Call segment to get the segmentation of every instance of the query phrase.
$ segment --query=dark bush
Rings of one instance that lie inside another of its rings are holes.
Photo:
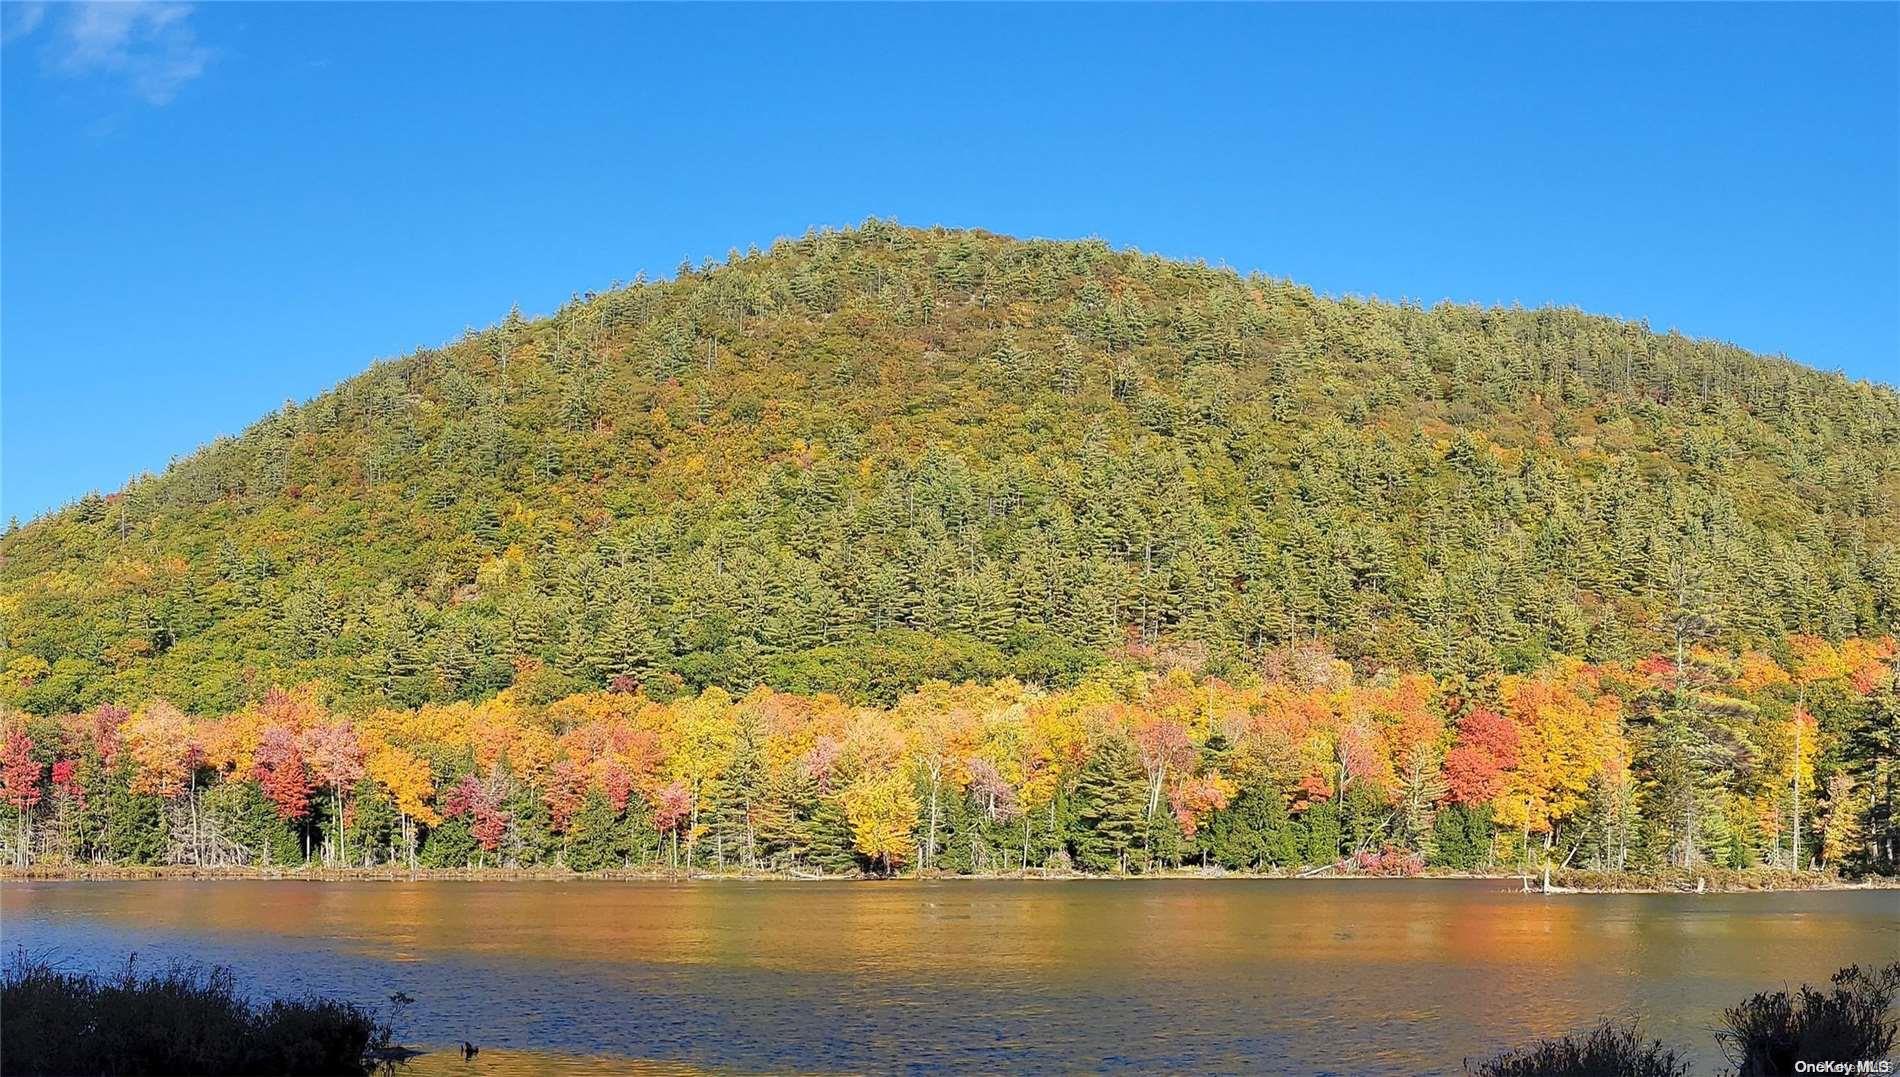
[[[1832,989],[1826,992],[1804,984],[1794,995],[1785,990],[1757,994],[1745,1002],[1724,1011],[1724,1027],[1717,1031],[1717,1040],[1741,1077],[1761,1077],[1796,1073],[1796,1062],[1854,1063],[1887,1058],[1896,1041],[1900,1021],[1890,1014],[1900,987],[1900,961],[1881,969],[1864,971],[1858,965],[1842,969],[1832,977]]]
[[[140,975],[134,956],[118,974],[108,977],[63,972],[21,955],[12,960],[0,978],[0,1069],[7,1074],[367,1074],[375,1052],[388,1048],[389,1031],[362,1008],[343,1002],[313,998],[253,1003],[237,993],[230,969],[175,966],[155,974]]]
[[[1475,1065],[1467,1060],[1466,1071],[1484,1077],[1682,1077],[1690,1065],[1658,1041],[1643,1042],[1634,1023],[1619,1024],[1606,1020],[1589,1033],[1546,1040],[1529,1047],[1505,1053]]]

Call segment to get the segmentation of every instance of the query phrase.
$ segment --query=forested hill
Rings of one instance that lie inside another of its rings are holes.
[[[1292,283],[1081,242],[1021,241],[980,232],[906,229],[873,220],[575,300],[547,319],[520,318],[372,369],[107,497],[95,496],[6,534],[0,576],[5,702],[42,715],[161,696],[195,712],[231,711],[278,685],[318,681],[340,708],[482,698],[518,682],[527,700],[635,681],[659,700],[710,685],[825,691],[882,703],[925,678],[1070,682],[1103,661],[1183,665],[1234,678],[1289,641],[1317,639],[1356,664],[1471,678],[1538,667],[1557,654],[1624,660],[1687,644],[1774,649],[1786,635],[1879,636],[1900,617],[1900,393],[1730,347],[1571,311],[1403,305],[1323,297]]]

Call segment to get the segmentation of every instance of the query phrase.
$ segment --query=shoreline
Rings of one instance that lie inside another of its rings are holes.
[[[1134,875],[1104,875],[1050,871],[967,874],[904,874],[887,877],[857,874],[812,874],[778,871],[627,869],[586,873],[542,868],[343,868],[318,866],[290,868],[97,865],[18,868],[0,868],[0,883],[45,881],[242,880],[321,882],[658,882],[681,883],[768,882],[780,883],[839,882],[871,884],[900,881],[972,881],[1116,882],[1261,880],[1310,882],[1393,881],[1493,881],[1506,891],[1541,895],[1618,894],[1773,893],[1900,889],[1900,879],[1873,876],[1851,880],[1806,873],[1726,871],[1590,877],[1599,873],[1555,873],[1547,890],[1535,876],[1526,888],[1522,873],[1427,872],[1412,876],[1348,872],[1246,872],[1181,869]]]

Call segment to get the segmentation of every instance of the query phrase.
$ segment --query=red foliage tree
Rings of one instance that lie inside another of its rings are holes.
[[[365,752],[352,725],[346,721],[338,720],[308,729],[301,738],[301,748],[305,759],[316,778],[336,794],[345,795],[365,774]]]
[[[297,736],[284,726],[272,726],[264,732],[254,756],[254,778],[275,806],[280,818],[290,822],[308,817],[314,783],[305,764]]]
[[[830,792],[831,777],[843,753],[843,744],[830,735],[820,735],[812,746],[800,759],[800,766],[803,772],[813,780],[821,792]]]
[[[109,770],[114,764],[121,744],[119,734],[120,728],[130,716],[130,711],[110,704],[102,704],[94,713],[90,732],[94,749],[103,767]]]
[[[444,814],[450,818],[468,818],[471,833],[483,850],[492,853],[496,851],[507,831],[511,816],[501,808],[501,798],[491,786],[470,773],[448,791],[443,800]]]
[[[33,743],[23,732],[16,732],[7,737],[4,748],[0,750],[0,798],[18,811],[18,832],[15,850],[15,866],[23,868],[28,865],[31,842],[30,811],[42,797],[40,782],[42,765],[32,757]]]
[[[553,827],[558,832],[566,832],[573,817],[580,809],[586,795],[587,777],[585,769],[578,763],[565,759],[554,763],[543,791],[543,798],[549,809]]]
[[[1324,776],[1310,773],[1301,778],[1296,789],[1294,799],[1290,807],[1293,811],[1301,811],[1310,805],[1332,799],[1334,792],[1333,786]]]
[[[1379,779],[1381,758],[1378,741],[1372,731],[1360,725],[1351,725],[1340,729],[1337,747],[1338,760],[1343,770],[1342,786],[1355,781],[1371,781]]]
[[[72,759],[65,759],[54,762],[51,774],[52,784],[58,792],[71,800],[76,806],[83,807],[86,803],[86,791],[83,783],[79,778],[77,761]]]
[[[22,732],[16,732],[7,737],[4,748],[0,750],[0,798],[22,814],[29,812],[42,799],[41,777],[44,766],[32,757],[33,741]]]
[[[625,810],[630,799],[634,782],[632,773],[617,760],[610,759],[603,763],[600,770],[600,785],[617,814]]]
[[[1444,770],[1451,801],[1464,804],[1478,804],[1488,801],[1504,788],[1506,772],[1516,765],[1518,754],[1518,729],[1510,719],[1494,711],[1480,708],[1471,711],[1459,722],[1457,742],[1446,755]]]
[[[693,799],[691,793],[682,782],[676,781],[656,791],[653,796],[653,804],[656,828],[662,833],[677,830],[691,815]]]

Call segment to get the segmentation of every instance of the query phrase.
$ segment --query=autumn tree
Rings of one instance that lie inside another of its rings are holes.
[[[902,774],[866,775],[843,792],[839,800],[851,825],[855,849],[874,863],[883,874],[893,874],[917,852],[914,833],[919,817],[919,807],[908,777]]]
[[[332,721],[307,729],[300,740],[303,758],[318,786],[329,789],[332,809],[330,834],[326,837],[326,859],[341,856],[344,848],[343,833],[346,796],[366,774],[366,755],[353,725],[343,721]]]
[[[0,798],[17,814],[17,827],[14,845],[14,866],[23,869],[30,863],[32,827],[31,822],[32,811],[42,798],[41,778],[45,767],[33,756],[33,742],[23,731],[13,731],[6,736],[4,748],[0,750]]]
[[[277,724],[264,731],[254,755],[254,777],[274,806],[279,818],[295,826],[309,817],[313,783],[297,737],[289,728]],[[303,855],[308,858],[308,841],[306,835]]]

